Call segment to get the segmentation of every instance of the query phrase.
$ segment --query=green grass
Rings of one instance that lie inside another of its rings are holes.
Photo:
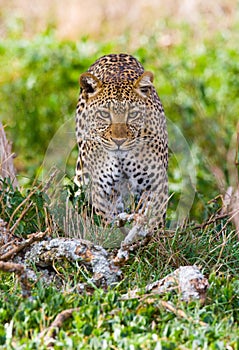
[[[187,304],[181,301],[178,296],[152,297],[147,299],[122,301],[120,297],[120,290],[113,290],[105,293],[97,289],[92,296],[82,296],[76,293],[68,292],[63,293],[51,287],[43,287],[39,283],[32,289],[33,301],[21,299],[19,289],[8,288],[14,282],[8,277],[1,284],[2,295],[0,305],[0,341],[2,345],[8,344],[7,349],[47,349],[39,340],[39,333],[44,329],[49,326],[59,312],[68,308],[79,307],[80,311],[74,313],[72,318],[65,322],[56,337],[54,349],[63,349],[67,347],[71,349],[98,349],[102,347],[106,349],[134,349],[152,349],[156,347],[160,349],[183,349],[224,349],[229,348],[238,349],[239,343],[238,325],[239,307],[238,279],[222,274],[218,275],[212,273],[209,280],[210,284],[207,301],[204,307],[197,302]],[[171,301],[177,309],[183,310],[188,318],[181,318],[166,310],[159,301],[163,299]],[[199,321],[207,324],[202,326]]]
[[[202,350],[239,349],[239,240],[234,225],[227,217],[216,220],[208,225],[200,225],[220,213],[222,202],[223,191],[230,185],[235,186],[238,170],[233,162],[236,151],[236,126],[238,122],[239,98],[238,29],[229,37],[225,32],[196,43],[192,41],[188,28],[178,28],[182,33],[182,40],[169,47],[160,47],[156,35],[151,37],[132,52],[144,65],[146,69],[154,72],[156,86],[168,117],[170,148],[169,175],[171,199],[169,205],[167,223],[167,234],[134,254],[123,268],[124,279],[108,293],[96,288],[93,295],[81,295],[71,289],[79,282],[85,281],[85,270],[65,263],[59,267],[66,281],[66,287],[63,292],[54,286],[44,286],[40,280],[32,284],[32,299],[23,299],[18,281],[15,276],[1,272],[0,285],[0,349],[46,349],[46,345],[39,339],[39,333],[50,326],[57,314],[68,308],[79,307],[80,311],[75,313],[63,324],[55,338],[54,349],[155,349],[189,349]],[[15,233],[20,236],[45,229],[49,224],[56,235],[64,235],[64,226],[57,220],[58,227],[49,220],[56,208],[61,219],[65,213],[65,203],[72,191],[72,180],[77,152],[74,146],[74,112],[79,91],[78,78],[98,57],[107,53],[125,51],[127,37],[121,42],[98,43],[85,39],[74,42],[57,40],[52,30],[27,40],[16,31],[0,42],[1,87],[0,102],[0,112],[8,137],[13,143],[21,190],[14,190],[8,182],[3,183],[0,192],[0,217],[11,225],[15,225]],[[197,264],[210,282],[206,303],[202,305],[198,302],[185,303],[175,294],[123,301],[120,296],[130,288],[141,287],[163,277],[180,266]],[[65,176],[58,184],[53,181],[48,196],[43,190],[47,176],[42,177],[41,163],[45,161],[45,170],[49,172],[51,163],[57,155]],[[183,225],[176,229],[172,224],[182,191],[188,191],[188,197],[181,199],[181,209],[185,209],[188,216]],[[176,308],[184,311],[187,316],[182,318],[164,308],[160,300],[172,302]],[[102,240],[102,228],[94,226],[92,240]],[[61,144],[70,152],[64,154],[58,151]],[[57,203],[53,202],[52,192],[57,194]],[[107,234],[115,234],[114,230]],[[199,321],[205,322],[204,327]]]
[[[58,289],[53,285],[47,286],[40,280],[32,283],[31,299],[23,299],[18,281],[14,275],[1,273],[0,286],[0,345],[2,349],[47,349],[46,345],[39,335],[44,330],[48,328],[61,311],[71,308],[80,308],[61,327],[54,340],[54,349],[124,349],[239,349],[239,333],[238,329],[239,313],[239,241],[233,225],[226,218],[216,220],[203,228],[199,224],[189,223],[181,228],[167,233],[130,256],[130,261],[122,268],[124,276],[120,283],[106,292],[96,287],[92,295],[80,294],[75,287],[79,282],[87,282],[85,269],[65,262],[54,264],[65,281],[65,288]],[[210,285],[205,304],[195,301],[188,303],[181,301],[179,294],[171,293],[161,296],[142,296],[137,299],[122,300],[121,296],[129,290],[139,286],[144,291],[145,285],[165,276],[180,266],[194,264],[200,266],[203,273],[208,277]],[[13,201],[20,192],[8,191],[7,185],[2,193],[2,200],[12,204],[11,208],[12,212],[20,203]],[[160,300],[173,303],[176,310],[182,310],[184,314],[183,318],[165,308]],[[35,194],[35,202],[41,208],[42,193],[39,189]],[[8,222],[9,215],[7,210],[2,210],[1,217]],[[30,194],[22,194],[21,201],[25,203]],[[33,217],[33,222],[39,222],[36,212]],[[13,223],[16,218],[11,214]],[[208,208],[211,215],[212,208]],[[17,210],[15,210],[18,221]]]

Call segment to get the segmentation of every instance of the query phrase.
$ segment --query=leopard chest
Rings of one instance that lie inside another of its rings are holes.
[[[149,168],[142,159],[138,159],[133,152],[108,152],[104,158],[102,153],[101,162],[99,159],[99,166],[98,170],[96,162],[91,168],[92,180],[96,187],[109,196],[114,196],[117,201],[123,206],[134,198],[139,198],[143,191],[147,190],[150,182]]]

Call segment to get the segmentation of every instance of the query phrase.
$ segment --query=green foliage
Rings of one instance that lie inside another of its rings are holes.
[[[46,349],[46,345],[40,341],[38,333],[49,326],[59,312],[72,307],[79,307],[79,311],[73,313],[73,317],[64,323],[54,343],[54,349],[62,349],[68,347],[72,349],[98,349],[102,347],[106,349],[156,349],[177,349],[181,346],[192,349],[222,349],[229,348],[238,349],[238,305],[239,301],[238,286],[238,280],[227,278],[223,275],[211,274],[209,294],[207,303],[203,306],[196,302],[185,304],[172,295],[171,300],[177,308],[184,311],[187,317],[181,319],[172,313],[165,310],[161,302],[162,297],[155,296],[145,299],[121,300],[119,292],[111,291],[104,293],[97,291],[91,296],[82,296],[72,293],[62,293],[51,287],[45,288],[38,284],[33,290],[34,299],[32,301],[20,299],[17,293],[1,298],[0,305],[0,339],[1,345],[12,344],[18,348],[31,349]],[[10,332],[10,322],[13,322],[13,332]],[[203,322],[207,325],[202,325],[199,321]]]
[[[17,189],[14,189],[12,185],[8,179],[4,181],[0,179],[0,215],[1,219],[8,223],[10,227],[14,227],[15,234],[20,235],[27,235],[34,232],[43,231],[46,229],[46,214],[48,210],[46,206],[49,202],[47,195],[38,188],[34,187],[23,192]]]
[[[190,148],[195,163],[198,195],[204,195],[204,201],[215,197],[219,190],[218,184],[226,186],[233,185],[235,176],[233,172],[236,168],[233,162],[236,152],[236,145],[235,140],[239,106],[238,96],[238,82],[236,78],[239,66],[235,59],[237,50],[235,43],[222,36],[212,42],[206,41],[195,47],[187,40],[178,46],[174,46],[166,53],[162,50],[149,50],[146,56],[146,63],[150,69],[154,71],[156,76],[155,81],[168,118],[180,128]],[[176,194],[173,198],[174,202],[178,197],[178,191],[174,185],[183,182],[182,171],[179,176],[179,165],[183,159],[183,155],[179,149],[179,154],[175,153],[169,160],[169,179],[172,184],[171,188],[175,189]],[[196,196],[194,207],[190,214],[198,219],[203,216],[202,203]],[[174,141],[175,134],[169,128],[169,145],[180,140]]]

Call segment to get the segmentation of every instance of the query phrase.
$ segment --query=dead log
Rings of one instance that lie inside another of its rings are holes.
[[[74,263],[77,262],[83,266],[85,266],[87,270],[93,272],[93,276],[90,283],[106,289],[110,286],[118,282],[122,274],[118,266],[116,266],[105,249],[99,245],[95,245],[91,242],[86,240],[80,239],[55,238],[47,241],[45,240],[35,244],[26,252],[25,257],[26,265],[29,261],[30,264],[34,263],[36,266],[45,268],[51,266],[53,266],[56,261],[60,262],[66,260],[70,261]]]
[[[203,304],[206,297],[206,293],[209,286],[208,280],[204,277],[197,266],[181,266],[170,274],[162,279],[147,285],[145,288],[146,296],[147,293],[160,295],[169,292],[173,291],[181,295],[182,300],[187,301],[194,299],[199,299]],[[142,292],[140,288],[136,288],[123,295],[121,298],[125,300],[135,298],[142,298]]]

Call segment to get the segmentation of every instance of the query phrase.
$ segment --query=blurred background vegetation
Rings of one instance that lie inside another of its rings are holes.
[[[218,195],[224,195],[229,185],[236,186],[238,170],[234,163],[238,146],[236,142],[239,116],[239,62],[238,58],[239,46],[239,6],[237,1],[229,0],[208,1],[204,0],[163,1],[150,0],[146,2],[142,0],[114,2],[107,0],[86,2],[77,0],[39,1],[16,0],[8,1],[0,0],[0,85],[0,116],[9,139],[13,142],[13,149],[16,154],[15,163],[20,184],[28,187],[41,172],[40,167],[46,157],[54,162],[54,158],[61,157],[60,146],[68,150],[67,159],[62,156],[62,162],[67,163],[65,171],[69,179],[73,177],[77,151],[74,145],[74,115],[79,91],[78,78],[96,59],[105,54],[120,52],[127,52],[139,59],[146,69],[154,72],[156,88],[163,103],[169,123],[169,134],[171,154],[169,165],[170,190],[172,197],[169,208],[173,213],[182,192],[185,173],[191,172],[190,163],[196,171],[196,183],[191,185],[197,190],[190,216],[201,221],[209,215],[210,206],[215,206],[215,200],[209,205],[206,204]],[[191,156],[185,164],[185,151],[179,147],[183,135]],[[175,133],[175,124],[181,132],[178,146],[178,137]]]

